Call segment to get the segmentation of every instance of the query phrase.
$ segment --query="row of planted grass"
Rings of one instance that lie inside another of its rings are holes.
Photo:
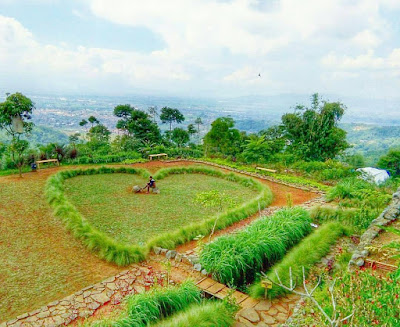
[[[311,234],[305,238],[297,245],[284,257],[282,261],[272,267],[266,275],[265,279],[278,283],[278,275],[283,285],[290,286],[290,270],[291,268],[292,280],[296,285],[301,285],[303,280],[303,266],[306,277],[310,269],[326,255],[329,253],[331,246],[347,231],[339,222],[329,222],[316,230]],[[267,296],[270,299],[272,299],[290,292],[275,284],[265,292],[265,289],[258,280],[249,289],[251,297],[259,298]]]
[[[98,321],[92,324],[86,322],[83,326],[102,327],[138,327],[155,326],[159,327],[176,326],[183,327],[200,326],[216,326],[227,327],[231,326],[234,320],[233,316],[236,310],[235,306],[225,302],[207,301],[202,299],[200,290],[191,281],[187,281],[178,286],[170,286],[163,288],[156,287],[145,293],[141,294],[131,295],[125,299],[126,308],[118,318]]]
[[[95,169],[62,171],[50,177],[46,185],[46,197],[49,204],[53,207],[55,215],[61,219],[74,236],[81,240],[87,248],[96,253],[103,259],[121,266],[144,260],[149,250],[156,246],[161,246],[167,248],[173,248],[177,245],[191,240],[200,234],[205,235],[209,234],[213,229],[222,229],[240,220],[244,219],[270,204],[272,200],[272,194],[270,189],[255,180],[231,174],[226,174],[212,169],[199,167],[193,168],[173,168],[160,170],[154,177],[159,180],[173,174],[203,174],[221,178],[238,183],[244,186],[260,191],[260,195],[241,206],[205,220],[199,223],[190,224],[170,233],[166,233],[152,239],[143,247],[136,244],[125,244],[117,241],[94,228],[68,200],[64,194],[64,183],[65,179],[81,175],[88,175],[118,173],[137,174],[147,178],[149,174],[146,170],[122,167],[102,167]]]
[[[301,208],[296,207],[278,211],[272,216],[259,219],[238,233],[219,237],[216,241],[205,245],[200,255],[200,262],[205,269],[212,274],[214,278],[223,283],[236,287],[242,287],[249,283],[253,282],[256,276],[259,272],[267,269],[284,256],[287,250],[297,243],[311,231],[311,220],[307,211]]]

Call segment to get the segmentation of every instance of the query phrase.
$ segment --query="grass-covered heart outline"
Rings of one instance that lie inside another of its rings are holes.
[[[151,249],[157,246],[171,249],[179,245],[194,239],[197,235],[209,235],[215,224],[215,230],[222,229],[236,222],[244,219],[256,213],[259,209],[263,209],[271,203],[273,196],[271,190],[265,185],[251,178],[244,177],[231,173],[225,173],[218,170],[202,167],[185,167],[163,168],[153,175],[156,180],[160,180],[172,174],[203,174],[232,181],[260,192],[255,198],[239,206],[199,222],[186,225],[174,231],[165,233],[151,239],[143,246],[135,244],[127,244],[119,242],[93,227],[79,211],[67,198],[64,193],[64,181],[75,176],[119,173],[136,174],[146,178],[151,174],[146,170],[141,168],[119,167],[103,167],[98,168],[78,169],[61,171],[50,177],[47,181],[45,188],[46,199],[54,211],[55,216],[62,220],[67,229],[77,238],[81,240],[88,249],[94,252],[102,259],[123,266],[144,260]]]

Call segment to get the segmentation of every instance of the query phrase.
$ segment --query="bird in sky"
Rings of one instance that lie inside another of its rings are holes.
[[[259,72],[258,76],[261,77],[261,74]]]

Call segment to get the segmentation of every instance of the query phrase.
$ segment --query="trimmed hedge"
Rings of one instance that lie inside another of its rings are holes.
[[[145,178],[149,177],[149,172],[143,169],[123,167],[103,167],[97,168],[62,171],[50,177],[46,184],[46,197],[48,202],[54,210],[54,214],[61,219],[74,236],[81,240],[87,248],[96,253],[103,259],[121,266],[144,260],[150,250],[155,246],[159,246],[167,248],[173,248],[177,245],[191,240],[200,234],[205,235],[210,234],[217,219],[216,229],[221,229],[237,221],[248,217],[258,211],[258,203],[262,209],[272,202],[272,194],[269,188],[254,180],[230,174],[226,174],[212,169],[204,168],[180,168],[162,169],[155,175],[155,179],[161,179],[171,174],[180,174],[191,173],[204,174],[233,181],[256,190],[260,190],[261,194],[253,200],[246,203],[236,208],[198,223],[191,224],[173,232],[163,234],[148,241],[145,246],[121,243],[94,228],[67,199],[63,192],[63,184],[66,179],[81,175],[90,175],[110,173],[118,173],[139,174]]]
[[[307,237],[304,239],[287,254],[280,263],[276,264],[268,271],[267,278],[275,282],[278,282],[275,272],[278,274],[283,284],[289,287],[290,281],[289,269],[291,266],[293,281],[298,285],[302,285],[303,273],[302,269],[304,266],[306,277],[311,267],[321,260],[321,258],[328,254],[332,245],[336,243],[337,239],[346,233],[346,229],[339,222],[330,222],[320,227]],[[258,281],[249,288],[249,292],[252,297],[260,298],[265,296],[265,290]],[[287,290],[273,284],[272,289],[267,290],[267,298],[272,299],[288,293]]]
[[[213,242],[205,244],[200,256],[200,262],[205,269],[212,274],[214,278],[223,283],[232,285],[236,287],[241,287],[255,280],[256,274],[272,265],[283,257],[288,249],[297,243],[311,231],[311,220],[307,211],[301,208],[297,207],[278,211],[274,215],[257,220],[244,229],[235,234],[222,236]]]

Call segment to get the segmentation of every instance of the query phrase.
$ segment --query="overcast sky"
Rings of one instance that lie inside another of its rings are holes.
[[[400,0],[79,0],[0,0],[0,90],[31,92],[94,94],[118,94],[143,93],[163,95],[212,96],[267,95],[285,93],[311,94],[315,92],[366,97],[400,97]]]

